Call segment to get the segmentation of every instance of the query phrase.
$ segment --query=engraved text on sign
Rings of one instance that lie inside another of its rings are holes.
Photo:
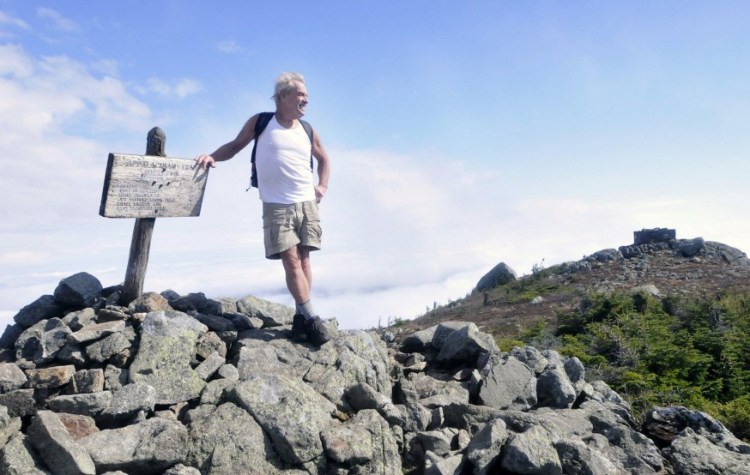
[[[122,218],[190,217],[199,216],[208,173],[195,165],[192,160],[166,157],[119,154],[109,154],[100,211],[100,215],[105,217]]]

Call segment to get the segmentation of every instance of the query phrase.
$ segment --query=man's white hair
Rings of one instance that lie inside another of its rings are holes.
[[[281,93],[285,91],[294,89],[294,81],[300,82],[304,84],[304,79],[302,75],[298,73],[294,72],[283,72],[276,80],[274,94],[272,97],[275,101],[278,101]]]

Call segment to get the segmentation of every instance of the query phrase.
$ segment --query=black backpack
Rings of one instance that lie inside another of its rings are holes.
[[[258,115],[254,130],[255,135],[251,158],[251,186],[257,188],[258,184],[256,168],[255,163],[257,143],[259,137],[266,128],[271,119],[273,118],[274,114],[273,112],[263,112]],[[313,130],[311,125],[306,121],[300,119],[299,121],[310,139],[311,145],[313,142]],[[313,169],[313,157],[311,151],[310,164],[311,172]]]

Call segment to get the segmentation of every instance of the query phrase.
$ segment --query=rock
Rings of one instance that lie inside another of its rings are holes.
[[[512,268],[503,262],[501,262],[481,278],[476,285],[476,291],[480,291],[489,290],[495,287],[509,283],[516,280],[516,273]]]
[[[189,314],[195,312],[202,314],[207,314],[215,316],[221,316],[227,313],[233,313],[237,312],[237,302],[231,299],[222,299],[216,300],[207,298],[203,293],[191,293],[186,296],[174,298],[170,300],[171,306],[175,309]]]
[[[102,430],[83,438],[78,441],[89,453],[95,464],[97,473],[105,471],[121,470],[127,473],[152,474],[160,474],[168,468],[185,460],[188,447],[188,435],[187,430],[182,424],[159,418],[152,418],[139,423],[119,429]]]
[[[525,365],[537,376],[546,370],[549,364],[547,358],[536,348],[529,346],[523,347],[514,347],[509,354]]]
[[[433,326],[433,327],[415,332],[405,337],[402,343],[401,350],[405,352],[423,352],[432,342],[437,326]]]
[[[237,301],[237,308],[238,312],[247,316],[260,319],[263,323],[264,327],[272,327],[291,324],[294,314],[294,310],[288,307],[251,296],[247,296],[242,299]]]
[[[86,394],[61,395],[52,398],[47,401],[49,407],[52,411],[96,417],[110,404],[113,394],[109,391],[102,391],[102,392]]]
[[[22,424],[21,418],[10,416],[7,407],[0,405],[0,452],[5,445],[15,434],[21,430]]]
[[[75,343],[84,343],[98,340],[106,336],[116,333],[124,331],[125,327],[125,321],[111,321],[113,322],[108,322],[85,326],[81,329],[69,335],[69,340]]]
[[[63,306],[58,303],[52,295],[43,295],[30,304],[22,308],[14,317],[14,321],[23,328],[28,328],[44,320],[62,317],[64,312]]]
[[[54,298],[56,302],[65,307],[79,308],[90,307],[101,297],[103,288],[99,280],[95,277],[85,272],[80,272],[61,280],[54,292]]]
[[[181,464],[177,464],[164,472],[163,475],[201,475],[201,473],[198,469]]]
[[[498,471],[497,463],[496,462],[509,436],[505,423],[502,419],[497,419],[487,424],[474,435],[466,449],[466,456],[468,461],[473,465],[475,474],[480,475],[484,475],[494,473]]]
[[[705,242],[703,238],[699,237],[694,239],[688,240],[680,240],[678,243],[678,250],[680,254],[684,257],[692,257],[698,254],[705,246]]]
[[[206,381],[218,371],[226,362],[224,358],[217,353],[212,353],[209,357],[200,364],[195,370],[197,374],[202,380]]]
[[[38,369],[30,369],[25,371],[28,379],[28,385],[33,388],[57,388],[69,383],[75,373],[75,367],[71,365],[57,366]]]
[[[33,389],[18,389],[0,395],[0,405],[5,406],[7,409],[10,416],[15,417],[22,417],[32,415],[36,413],[36,406]]]
[[[321,436],[327,457],[349,472],[388,474],[401,474],[401,461],[396,441],[386,421],[375,410],[370,409],[360,411],[350,420],[339,426],[332,426],[322,431]]]
[[[563,473],[561,464],[555,448],[550,442],[550,435],[544,428],[537,426],[532,426],[528,430],[514,435],[505,446],[500,465],[502,469],[512,473],[534,473],[554,475]]]
[[[73,391],[76,393],[92,393],[104,391],[104,372],[100,367],[95,369],[77,371],[73,376]]]
[[[431,346],[437,350],[441,350],[445,342],[451,334],[468,326],[473,325],[476,329],[476,325],[471,322],[457,321],[445,321],[435,326],[431,342]]]
[[[103,420],[111,421],[116,420],[124,421],[136,415],[142,411],[148,412],[152,412],[155,408],[157,396],[156,391],[153,387],[143,383],[132,383],[124,386],[120,389],[113,392],[112,397],[107,406],[101,411],[100,416]]]
[[[424,475],[460,475],[463,471],[463,457],[460,455],[455,455],[445,458],[441,457],[433,452],[428,451],[425,455]]]
[[[186,314],[179,312],[150,312],[141,326],[141,339],[139,349],[129,369],[131,382],[143,383],[155,387],[157,395],[157,404],[172,404],[197,398],[206,384],[190,366],[198,337],[207,330],[205,326]]]
[[[623,255],[618,249],[606,249],[596,252],[589,257],[590,260],[601,262],[606,262],[618,260],[623,259]]]
[[[129,316],[127,308],[117,306],[113,305],[108,305],[108,306],[100,310],[96,316],[96,320],[100,323],[103,323],[113,321],[125,321],[129,319]]]
[[[248,411],[270,437],[278,454],[285,463],[302,464],[312,461],[323,455],[323,449],[319,433],[330,424],[330,415],[336,410],[334,405],[301,381],[278,374],[256,374],[226,390],[227,399]]]
[[[0,363],[0,394],[9,392],[22,387],[26,383],[27,378],[24,372],[16,365],[12,363]]]
[[[165,311],[172,310],[168,300],[160,294],[152,292],[146,292],[128,304],[128,310],[132,313],[147,313],[155,311]]]
[[[186,461],[189,465],[200,468],[205,473],[236,473],[240,467],[247,473],[263,475],[276,472],[281,463],[272,446],[272,442],[255,420],[248,412],[229,401],[214,408],[210,406],[201,406],[192,417],[189,426],[189,449]]]
[[[74,440],[76,440],[92,434],[99,431],[93,418],[87,416],[74,414],[62,413],[56,413],[60,421],[65,427],[67,431]]]
[[[720,422],[706,414],[699,411],[690,410],[684,407],[677,406],[673,407],[656,407],[647,411],[643,427],[645,432],[660,444],[666,446],[664,452],[678,473],[698,473],[745,474],[750,466],[750,445],[741,441],[728,431]]]
[[[739,453],[717,445],[707,437],[697,433],[689,427],[681,432],[677,438],[675,438],[666,452],[676,473],[699,474],[746,475],[750,466],[750,452]]]
[[[188,311],[187,313],[194,318],[205,325],[211,330],[217,332],[231,331],[236,330],[233,320],[218,315],[206,314],[194,311]]]
[[[529,368],[513,356],[509,356],[503,361],[499,361],[491,366],[484,379],[478,395],[480,401],[487,406],[499,409],[510,409],[527,410],[536,405],[537,401],[537,379]]]
[[[446,338],[442,345],[439,353],[437,357],[437,362],[448,365],[464,364],[470,366],[474,366],[482,353],[500,353],[492,337],[479,331],[475,324],[471,323],[464,327],[451,333]]]
[[[52,473],[41,468],[44,464],[37,452],[24,434],[17,432],[8,442],[3,449],[0,459],[0,473],[7,475],[49,475]]]
[[[65,315],[61,320],[74,332],[79,330],[86,326],[97,324],[97,315],[94,309],[89,307],[83,309],[70,312]]]
[[[121,366],[125,365],[130,358],[136,336],[135,331],[132,326],[126,325],[124,331],[112,334],[86,346],[85,351],[87,357],[94,362],[101,363],[111,362]]]
[[[58,318],[52,318],[47,320],[43,320],[25,330],[16,341],[15,347],[17,359],[29,361],[35,365],[41,365],[49,363],[53,361],[60,350],[67,344],[68,338],[71,333],[70,329]]]
[[[106,366],[104,373],[105,383],[105,389],[112,391],[120,390],[124,385],[128,384],[129,378],[129,374],[128,370],[111,365]]]
[[[15,350],[15,343],[17,339],[24,331],[24,327],[16,323],[15,324],[7,325],[4,331],[0,337],[0,350]]]
[[[39,411],[30,425],[28,429],[29,440],[36,448],[47,466],[54,469],[55,474],[68,475],[95,475],[96,471],[93,461],[86,450],[82,447],[71,437],[66,428],[55,413],[48,411]]]
[[[537,380],[537,404],[540,406],[547,406],[555,408],[568,408],[572,406],[576,399],[577,393],[564,370],[560,368],[553,368],[544,372]]]

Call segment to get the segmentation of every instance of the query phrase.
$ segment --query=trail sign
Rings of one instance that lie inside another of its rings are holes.
[[[106,217],[121,218],[190,217],[199,216],[208,174],[206,170],[196,166],[192,160],[157,156],[118,154],[109,154],[99,215]]]
[[[141,295],[150,251],[150,244],[156,217],[182,217],[199,216],[208,175],[208,171],[196,166],[192,160],[166,157],[164,150],[166,139],[164,132],[157,126],[148,132],[146,155],[109,154],[99,214],[104,217],[117,218],[136,218],[131,242],[129,260],[120,301],[124,306]]]

